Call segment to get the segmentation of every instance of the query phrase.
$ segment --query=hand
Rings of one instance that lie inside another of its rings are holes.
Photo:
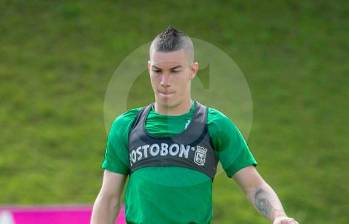
[[[286,216],[281,216],[276,218],[275,218],[273,222],[273,224],[300,224],[297,221],[292,218],[290,218]]]

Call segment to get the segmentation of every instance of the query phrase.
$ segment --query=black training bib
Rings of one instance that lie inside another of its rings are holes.
[[[201,172],[209,176],[213,180],[216,172],[218,161],[208,133],[207,122],[207,107],[195,101],[195,110],[192,119],[187,128],[183,132],[172,137],[156,137],[149,134],[145,129],[145,123],[147,116],[150,111],[153,104],[150,104],[142,109],[137,115],[130,130],[129,137],[129,151],[130,171],[131,173],[139,168],[159,166],[178,166],[193,169]]]

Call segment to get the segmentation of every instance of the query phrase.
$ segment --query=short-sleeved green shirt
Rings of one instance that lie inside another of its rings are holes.
[[[130,175],[126,189],[125,196],[125,201],[126,221],[130,224],[150,224],[155,223],[178,224],[204,224],[211,223],[212,215],[212,181],[210,177],[198,171],[182,167],[147,167],[136,170]],[[221,112],[213,108],[209,107],[207,120],[208,130],[215,152],[227,176],[231,177],[239,170],[245,167],[257,164],[244,139],[239,130],[230,119]],[[114,120],[108,136],[104,160],[101,167],[110,171],[127,175],[129,174],[128,139],[129,130],[134,119],[141,108],[136,108],[123,113]],[[148,115],[145,127],[150,134],[160,137],[175,135],[185,130],[189,123],[193,115],[195,104],[193,103],[189,112],[181,115],[165,115],[155,112],[153,108]]]

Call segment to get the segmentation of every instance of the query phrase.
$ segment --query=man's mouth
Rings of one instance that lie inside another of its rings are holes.
[[[166,91],[158,91],[159,94],[164,96],[168,96],[174,94],[174,92]]]

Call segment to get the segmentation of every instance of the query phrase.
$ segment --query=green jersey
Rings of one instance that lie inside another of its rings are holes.
[[[212,179],[204,173],[189,168],[172,166],[160,166],[155,167],[146,167],[135,170],[129,177],[125,195],[125,203],[126,221],[130,224],[148,224],[153,223],[160,224],[164,223],[173,224],[204,224],[211,223],[212,217]],[[207,123],[208,131],[215,153],[228,177],[232,177],[237,171],[245,167],[257,164],[246,143],[242,135],[239,130],[230,119],[221,112],[213,108],[208,108]],[[102,164],[102,168],[114,172],[126,175],[130,173],[128,142],[129,132],[133,122],[141,108],[134,108],[122,114],[115,119],[109,132],[104,160]],[[190,122],[195,109],[194,102],[189,112],[181,115],[165,115],[157,113],[153,108],[149,113],[146,120],[145,127],[148,133],[158,137],[167,137],[176,135],[184,131]]]

